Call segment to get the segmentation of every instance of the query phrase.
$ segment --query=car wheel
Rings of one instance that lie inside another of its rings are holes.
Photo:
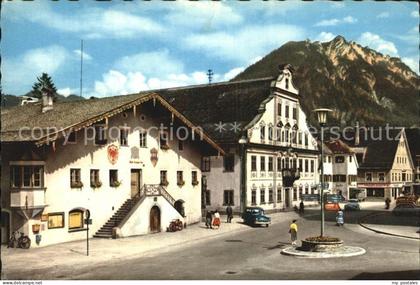
[[[266,224],[267,229],[269,226],[269,224]]]

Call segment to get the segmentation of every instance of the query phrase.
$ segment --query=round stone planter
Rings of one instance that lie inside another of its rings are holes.
[[[302,240],[302,244],[301,248],[298,249],[303,251],[318,252],[324,252],[337,250],[343,246],[343,242],[342,240],[334,241],[328,241],[330,242],[324,241],[314,241]]]

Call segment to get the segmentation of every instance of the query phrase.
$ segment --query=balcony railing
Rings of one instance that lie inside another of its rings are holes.
[[[45,188],[29,188],[31,189],[26,189],[12,190],[10,194],[10,207],[26,208],[27,209],[44,207],[46,206],[45,197]]]

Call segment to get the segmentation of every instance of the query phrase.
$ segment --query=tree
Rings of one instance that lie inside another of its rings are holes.
[[[57,97],[57,90],[50,76],[46,73],[42,73],[41,77],[37,77],[37,80],[32,87],[32,91],[31,92],[33,97],[41,99],[42,97],[41,89],[43,86],[48,88],[52,90],[54,95],[53,96],[54,101],[56,101]]]

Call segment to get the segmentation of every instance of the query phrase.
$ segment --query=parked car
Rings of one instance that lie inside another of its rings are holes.
[[[341,209],[339,203],[336,203],[328,202],[324,204],[324,209],[327,211],[334,211],[336,212],[340,210]]]
[[[324,198],[324,201],[335,203],[344,202],[345,200],[345,199],[342,195],[334,194],[326,194]]]
[[[264,216],[264,211],[262,208],[258,207],[247,207],[242,215],[242,218],[245,224],[247,224],[251,226],[261,225],[265,225],[267,228],[271,222],[271,218],[265,215]]]
[[[413,203],[407,203],[403,204],[399,204],[393,209],[392,213],[397,216],[416,216],[420,218],[420,207],[417,206]]]
[[[359,201],[358,199],[350,199],[349,198],[348,203],[345,204],[344,209],[345,211],[360,210],[360,206]]]

